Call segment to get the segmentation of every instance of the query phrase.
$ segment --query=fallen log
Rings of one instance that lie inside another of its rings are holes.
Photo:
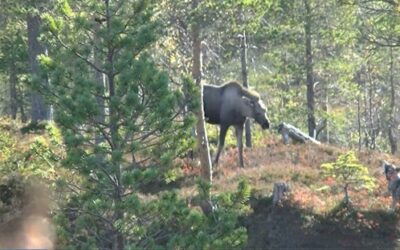
[[[321,143],[303,132],[299,129],[292,125],[291,124],[281,123],[278,127],[278,132],[281,133],[284,144],[288,144],[289,142],[289,138],[291,138],[293,142],[301,143],[305,143],[310,142],[315,144],[319,144]]]

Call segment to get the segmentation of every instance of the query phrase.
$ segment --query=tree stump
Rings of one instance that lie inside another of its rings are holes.
[[[287,183],[283,182],[279,182],[274,184],[273,193],[273,204],[274,206],[278,204],[285,196],[289,191],[289,186]]]

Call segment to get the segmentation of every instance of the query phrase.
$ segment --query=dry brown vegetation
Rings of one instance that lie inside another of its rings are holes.
[[[383,195],[387,188],[387,184],[383,174],[381,160],[386,160],[395,164],[400,164],[400,157],[374,151],[366,151],[356,152],[361,164],[368,167],[370,175],[375,177],[377,185],[373,192],[351,190],[350,195],[352,202],[352,208],[348,209],[341,206],[343,195],[342,190],[335,189],[335,181],[331,178],[326,178],[321,175],[320,167],[322,163],[335,161],[340,153],[350,150],[333,146],[308,144],[284,145],[279,138],[270,135],[256,147],[245,151],[246,168],[239,167],[235,148],[226,149],[222,157],[215,173],[213,192],[230,191],[235,190],[240,179],[247,178],[252,187],[252,196],[251,200],[252,212],[249,216],[243,219],[243,224],[247,227],[249,235],[248,249],[305,248],[348,248],[361,247],[394,249],[398,247],[397,243],[400,236],[398,228],[400,218],[399,211],[392,214],[389,210],[391,198]],[[290,186],[290,194],[285,202],[278,207],[272,207],[271,197],[273,184],[280,181],[286,181]],[[194,196],[193,176],[197,175],[198,168],[186,163],[184,168],[185,176],[179,187],[183,196]]]

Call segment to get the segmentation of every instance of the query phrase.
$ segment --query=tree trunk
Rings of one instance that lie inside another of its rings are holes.
[[[119,205],[122,201],[123,187],[122,178],[121,180],[122,172],[120,160],[115,158],[113,153],[112,155],[111,163],[114,167],[115,171],[115,193],[113,198],[116,205],[114,213],[114,221],[123,220],[123,212],[121,206]],[[111,146],[113,151],[117,152],[121,150],[120,140],[118,135],[119,131],[119,127],[117,123],[118,119],[118,111],[110,105],[109,110],[110,119],[109,124],[111,140]],[[108,54],[108,63],[110,63],[111,71],[107,76],[109,84],[109,94],[111,100],[115,95],[114,71],[113,68],[113,54],[111,49]],[[118,250],[124,250],[124,237],[122,233],[117,229],[115,229],[115,239],[113,243],[113,249]]]
[[[241,59],[242,78],[243,82],[243,86],[248,89],[248,72],[247,67],[248,69],[247,62],[247,48],[246,33],[245,30],[240,38]],[[246,119],[245,125],[245,129],[246,147],[252,147],[251,128],[251,123],[250,119]]]
[[[197,122],[196,126],[197,134],[197,138],[199,153],[200,161],[202,169],[202,176],[205,181],[212,183],[212,164],[209,149],[207,134],[205,127],[204,111],[203,96],[203,86],[201,80],[201,45],[200,30],[199,21],[197,17],[192,24],[192,51],[193,55],[192,68],[192,75],[196,83],[200,89],[200,106],[199,110],[197,114]],[[195,10],[198,6],[200,0],[192,0],[192,10]]]
[[[391,149],[391,153],[394,154],[397,152],[397,135],[395,117],[395,113],[394,115],[395,109],[395,104],[396,106],[395,99],[395,95],[396,91],[394,83],[394,71],[393,73],[394,68],[393,51],[393,47],[390,47],[390,89],[391,93],[390,108],[390,113],[389,124],[388,133],[389,141]]]
[[[28,51],[30,66],[30,70],[32,78],[37,79],[42,87],[47,87],[48,85],[47,79],[43,78],[40,71],[39,63],[37,59],[37,56],[45,52],[38,40],[40,24],[40,19],[39,15],[28,14],[27,18],[28,38]],[[30,95],[31,99],[31,116],[32,122],[36,122],[42,120],[48,120],[49,112],[49,107],[45,104],[43,96],[37,91],[32,91]]]
[[[315,138],[316,133],[315,110],[315,102],[314,83],[313,66],[312,47],[311,38],[312,40],[311,31],[311,8],[309,4],[308,0],[304,0],[304,3],[306,12],[304,28],[305,34],[305,44],[306,70],[307,92],[307,106],[308,126],[309,136]]]
[[[367,86],[368,82],[366,81],[364,85],[364,113],[365,127],[364,131],[365,139],[364,144],[365,142],[365,148],[367,148],[368,149],[370,144],[369,141],[369,137],[368,120],[369,122],[368,115],[368,91]]]
[[[362,95],[358,94],[357,103],[357,114],[358,130],[358,147],[360,151],[362,147],[362,136],[361,119],[361,96]]]
[[[116,205],[114,212],[114,221],[123,220],[123,212],[121,207],[119,204],[121,203],[123,191],[123,186],[121,176],[121,167],[120,160],[115,158],[114,154],[112,154],[111,163],[115,170],[115,193],[113,198]],[[114,152],[117,152],[121,150],[120,142],[118,134],[119,128],[117,123],[118,119],[117,120],[118,115],[116,110],[110,105],[109,109],[110,115],[110,120],[109,124],[111,139],[111,147]],[[115,228],[115,238],[113,244],[113,249],[118,250],[124,250],[124,238],[122,232]],[[109,92],[110,98],[115,97],[114,73],[112,69],[108,75],[109,88]],[[109,54],[108,61],[112,68],[113,62],[113,54],[111,51]]]
[[[12,119],[16,121],[18,108],[17,87],[17,74],[15,68],[14,62],[10,62],[14,65],[11,65],[10,70],[9,82],[10,98],[10,114]]]
[[[329,144],[330,142],[329,120],[330,119],[325,118],[320,120],[316,126],[316,135],[315,139]],[[325,84],[324,89],[324,97],[325,101],[322,104],[321,108],[325,114],[329,114],[329,91],[328,84]]]
[[[398,148],[397,147],[397,135],[396,135],[394,130],[396,129],[392,127],[390,127],[388,131],[388,135],[391,148],[391,154],[396,154]]]
[[[21,116],[21,121],[24,123],[26,123],[28,119],[27,115],[25,111],[25,97],[23,88],[19,87],[21,88],[17,89],[17,93],[18,103],[17,101],[20,110]]]
[[[375,124],[373,114],[373,102],[372,104],[373,97],[373,93],[374,93],[373,89],[374,81],[371,81],[371,83],[368,92],[369,90],[369,97],[368,102],[369,106],[369,112],[370,130],[370,137],[371,141],[370,145],[370,149],[375,149],[376,145],[376,141]]]
[[[366,88],[367,80],[366,82],[367,74],[366,68],[363,64],[356,74],[355,78],[357,83],[358,83],[358,88],[359,92],[357,96],[357,114],[358,136],[358,147],[360,151],[363,145],[363,136],[364,138],[364,142],[367,149],[368,137],[366,126],[366,120],[367,122],[366,115]],[[363,108],[362,110],[363,106],[364,104],[364,110]]]
[[[100,124],[105,122],[105,100],[103,96],[104,96],[105,86],[105,75],[101,72],[97,71],[99,70],[93,69],[95,70],[94,75],[96,80],[96,84],[99,86],[99,92],[97,93],[96,100],[99,111],[99,112],[95,119],[97,123],[101,123]],[[101,53],[96,49],[100,48],[98,34],[100,26],[100,24],[97,24],[96,29],[96,33],[94,39],[95,45],[93,49],[94,62],[97,67],[102,68],[101,65]],[[103,135],[99,132],[95,135],[95,141],[96,145],[98,145],[104,141]]]
[[[114,182],[114,194],[112,198],[115,204],[115,207],[113,213],[113,221],[123,221],[124,217],[123,211],[121,206],[122,200],[122,196],[124,192],[124,187],[122,181],[122,173],[121,160],[112,153],[111,160],[111,164],[114,170],[113,172],[115,177]],[[121,151],[121,145],[119,135],[118,115],[118,111],[110,102],[109,109],[109,121],[108,125],[110,133],[111,140],[111,144],[110,146],[113,152]],[[111,100],[116,97],[115,75],[114,62],[115,51],[112,43],[109,43],[107,49],[107,61],[108,67],[106,76],[108,81],[109,86],[109,96]],[[122,232],[118,228],[114,228],[114,239],[112,245],[112,250],[123,250],[125,247],[125,238]],[[112,17],[110,11],[109,0],[105,0],[106,10],[106,23],[108,34],[112,34],[111,19]]]

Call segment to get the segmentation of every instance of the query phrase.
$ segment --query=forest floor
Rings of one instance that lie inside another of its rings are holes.
[[[236,190],[240,178],[248,179],[252,189],[251,204],[252,212],[241,220],[248,231],[248,243],[246,249],[342,249],[400,249],[400,208],[395,212],[390,212],[391,198],[383,195],[387,188],[387,183],[383,173],[381,160],[386,160],[395,164],[400,164],[400,158],[373,151],[356,152],[360,162],[369,169],[369,173],[376,178],[377,184],[373,192],[361,191],[351,191],[352,208],[348,209],[340,205],[343,198],[343,192],[335,187],[335,180],[328,178],[322,177],[320,167],[322,163],[335,161],[340,153],[344,153],[346,149],[325,145],[302,144],[292,145],[284,145],[278,138],[270,136],[263,145],[245,151],[246,168],[239,168],[237,161],[236,148],[226,149],[215,174],[213,192]],[[285,201],[277,206],[272,206],[272,191],[274,183],[283,181],[290,185],[290,193]],[[183,195],[191,196],[195,189],[189,176],[179,186]]]
[[[340,154],[345,152],[349,149],[326,145],[303,144],[291,145],[284,145],[278,137],[266,133],[264,140],[256,142],[258,146],[251,149],[245,149],[245,168],[239,168],[236,146],[225,149],[214,175],[213,193],[226,192],[235,192],[240,180],[247,179],[252,189],[250,201],[251,212],[241,218],[240,222],[248,231],[248,243],[245,249],[400,249],[400,208],[395,212],[390,212],[391,198],[383,195],[387,188],[387,183],[383,174],[382,159],[400,166],[400,158],[375,151],[366,151],[356,152],[361,163],[369,168],[369,173],[376,178],[377,186],[372,192],[362,191],[351,191],[352,209],[346,209],[340,205],[343,198],[342,190],[335,188],[335,181],[331,178],[326,178],[321,175],[321,164],[335,161]],[[195,162],[181,160],[183,176],[177,181],[167,185],[163,184],[146,187],[144,195],[154,198],[160,190],[170,190],[175,187],[183,197],[189,198],[197,195],[196,179],[199,175],[199,167],[195,167]],[[272,190],[275,182],[287,182],[290,187],[290,192],[286,200],[276,207],[272,205]],[[5,236],[0,227],[0,238]],[[11,231],[8,226],[5,231]]]

